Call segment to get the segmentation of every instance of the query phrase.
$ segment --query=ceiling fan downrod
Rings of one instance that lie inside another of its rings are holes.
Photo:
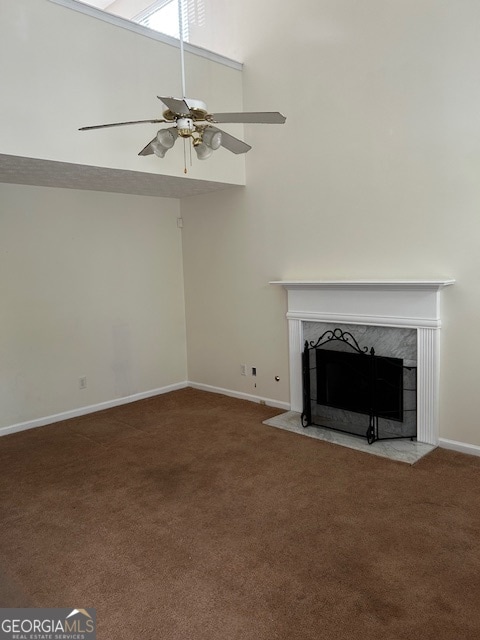
[[[180,51],[181,71],[182,93],[182,97],[184,100],[186,96],[185,79],[185,71],[184,48],[184,38],[183,15],[183,0],[178,0],[178,10],[179,32]]]

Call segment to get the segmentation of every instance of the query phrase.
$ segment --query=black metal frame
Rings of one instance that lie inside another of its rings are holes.
[[[369,414],[369,424],[365,436],[369,444],[381,439],[388,439],[411,438],[414,436],[399,436],[379,437],[379,417],[376,407],[376,372],[377,360],[382,356],[376,356],[374,348],[360,347],[356,339],[350,332],[336,328],[325,332],[315,341],[305,341],[302,356],[303,400],[303,411],[301,415],[301,421],[304,428],[315,424],[312,419],[310,365],[310,352],[317,349],[325,344],[337,341],[347,345],[360,356],[370,358],[371,394],[369,401]],[[415,370],[415,388],[416,386],[416,367],[401,366],[405,370]],[[357,436],[360,434],[341,429],[343,431]],[[326,425],[316,424],[320,427],[333,429]],[[416,411],[416,407],[408,411]],[[412,389],[403,389],[409,391]]]

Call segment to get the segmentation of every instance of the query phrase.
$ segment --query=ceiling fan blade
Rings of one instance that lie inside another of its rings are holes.
[[[163,97],[157,96],[165,105],[171,112],[177,115],[183,115],[187,116],[191,115],[190,109],[185,100],[181,100],[171,97]]]
[[[246,123],[283,124],[287,118],[278,112],[247,112],[239,113],[220,113],[212,114],[208,119],[209,121],[217,123]]]
[[[155,137],[137,154],[140,156],[145,156],[150,155],[155,153],[151,144],[155,142],[157,138]]]
[[[212,126],[209,126],[205,129],[212,130],[215,132],[220,132],[222,136],[221,146],[232,152],[236,154],[242,154],[248,152],[252,147],[246,143],[239,139],[229,134],[222,130]]]
[[[104,128],[114,127],[127,125],[147,123],[164,123],[167,121],[163,119],[153,119],[149,120],[141,120],[122,122],[112,123],[99,125],[89,126],[79,128],[79,131],[92,130]]]

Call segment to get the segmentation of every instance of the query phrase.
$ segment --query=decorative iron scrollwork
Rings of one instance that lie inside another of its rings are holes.
[[[346,344],[359,353],[369,353],[368,347],[361,348],[353,335],[347,331],[343,331],[339,328],[335,328],[334,330],[327,330],[319,337],[317,341],[305,341],[305,348],[314,349],[329,342],[336,341]],[[374,355],[374,350],[370,348],[370,354]]]

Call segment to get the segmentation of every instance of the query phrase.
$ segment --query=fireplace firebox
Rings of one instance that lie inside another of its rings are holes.
[[[403,360],[397,358],[381,357],[372,354],[368,357],[363,353],[349,353],[316,348],[317,392],[317,404],[343,409],[363,414],[368,414],[375,404],[377,416],[398,421],[403,421]]]
[[[416,412],[416,367],[406,366],[401,358],[376,355],[374,348],[361,348],[352,333],[337,328],[325,332],[315,341],[305,341],[302,361],[303,377],[303,402],[302,423],[304,427],[315,425],[366,437],[370,445],[377,440],[416,436],[416,418],[411,414]]]

